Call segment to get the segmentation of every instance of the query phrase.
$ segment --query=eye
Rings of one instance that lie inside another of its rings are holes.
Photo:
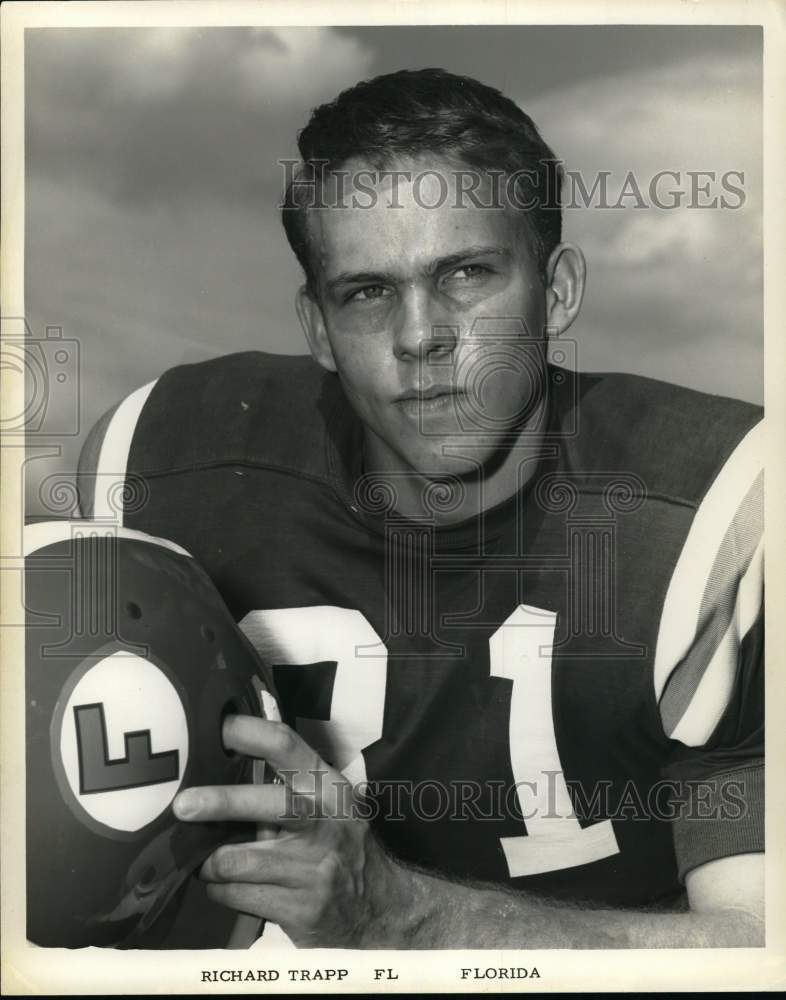
[[[381,285],[369,285],[349,293],[344,302],[360,302],[369,301],[386,297],[390,290]]]
[[[483,265],[479,264],[466,264],[452,271],[448,276],[450,279],[457,278],[460,280],[470,280],[490,274],[490,269]]]

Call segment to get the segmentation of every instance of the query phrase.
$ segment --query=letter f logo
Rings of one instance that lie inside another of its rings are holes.
[[[110,759],[109,755],[105,716],[103,703],[74,706],[74,712],[78,751],[80,794],[90,794],[125,789],[177,780],[179,776],[179,753],[177,749],[156,753],[152,752],[150,729],[124,733],[125,755],[120,758]]]

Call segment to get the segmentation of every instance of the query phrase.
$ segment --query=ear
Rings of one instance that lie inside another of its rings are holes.
[[[327,371],[335,372],[337,369],[321,309],[318,303],[303,284],[298,290],[296,300],[296,311],[314,360]]]
[[[546,325],[548,329],[558,335],[566,331],[574,321],[580,309],[584,293],[586,278],[586,265],[583,253],[577,246],[569,243],[561,243],[554,249],[547,264]]]

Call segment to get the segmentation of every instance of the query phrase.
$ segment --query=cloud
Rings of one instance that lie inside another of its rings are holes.
[[[644,265],[671,258],[676,252],[695,259],[701,257],[710,243],[715,226],[711,217],[704,213],[693,211],[672,215],[662,214],[635,215],[622,225],[605,248],[608,258],[613,261],[625,260],[628,265]]]
[[[527,103],[527,109],[542,126],[547,139],[569,169],[579,171],[588,191],[600,171],[609,171],[609,202],[615,202],[629,173],[634,176],[648,207],[633,208],[635,199],[623,200],[624,208],[581,207],[565,211],[565,236],[583,246],[589,263],[589,284],[582,315],[576,329],[584,368],[637,371],[750,399],[761,399],[762,283],[761,110],[760,65],[750,54],[705,54],[667,66],[633,69],[550,91]],[[732,209],[689,207],[692,199],[690,171],[714,171],[711,195],[723,194],[720,177],[727,171],[744,172],[744,204]],[[680,177],[661,186],[665,193],[670,185],[684,194],[681,207],[665,210],[652,203],[649,194],[650,180],[663,170],[677,171]]]
[[[102,40],[94,34],[75,47],[74,54],[104,68],[108,84],[107,96],[111,102],[154,102],[162,100],[189,100],[198,95],[222,103],[245,105],[248,101],[263,102],[269,111],[276,106],[286,110],[317,100],[355,81],[369,66],[373,53],[355,38],[324,27],[280,28],[251,27],[243,29],[158,28],[128,29],[121,39]],[[59,48],[58,71],[73,72],[79,65]]]
[[[374,56],[373,51],[354,37],[340,34],[328,28],[297,27],[299,28],[251,29],[249,43],[238,56],[237,76],[245,85],[247,95],[253,99],[264,93],[266,99],[287,108],[317,103],[351,85],[368,73]]]
[[[135,29],[39,29],[28,34],[26,92],[28,169],[32,176],[46,176],[66,185],[89,186],[111,200],[144,205],[182,201],[193,195],[235,202],[278,191],[283,176],[277,160],[294,154],[295,129],[305,124],[310,107],[363,77],[373,61],[373,50],[353,37],[328,28],[260,29],[139,28]]]
[[[566,164],[589,181],[599,170],[611,170],[610,190],[618,190],[629,170],[646,185],[657,170],[745,170],[746,203],[740,210],[567,209],[565,235],[586,249],[590,282],[581,318],[567,335],[579,339],[579,366],[596,370],[628,370],[751,399],[761,398],[761,84],[756,49],[749,34],[657,29],[599,29],[505,30],[504,39],[457,29],[350,31],[327,29],[134,29],[36,29],[27,31],[26,88],[27,128],[26,310],[39,336],[47,324],[59,325],[81,345],[84,432],[107,406],[171,365],[249,347],[295,354],[306,350],[291,304],[300,273],[286,244],[276,210],[283,180],[276,160],[295,154],[295,131],[307,121],[309,109],[360,79],[403,65],[444,65],[499,85],[513,97],[538,94],[522,102]],[[66,439],[59,467],[73,468],[80,440]],[[39,460],[30,491],[49,464]]]
[[[551,90],[527,102],[527,109],[549,121],[549,138],[567,160],[572,152],[583,150],[597,162],[622,151],[629,166],[634,169],[637,162],[657,160],[671,155],[686,156],[740,151],[748,147],[755,157],[761,120],[761,73],[758,61],[745,54],[703,52],[679,62],[654,67],[634,68]]]

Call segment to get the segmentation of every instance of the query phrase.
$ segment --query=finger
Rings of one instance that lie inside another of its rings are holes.
[[[291,784],[301,782],[305,787],[299,790],[305,791],[314,788],[313,771],[325,776],[328,782],[346,781],[340,773],[325,763],[313,749],[292,729],[283,723],[244,715],[228,715],[223,722],[223,741],[227,748],[249,756],[265,759],[277,771],[284,774]]]
[[[298,891],[271,885],[257,885],[245,883],[209,883],[206,888],[208,898],[232,909],[282,925],[293,923],[302,909],[304,901]]]
[[[352,800],[352,785],[341,773],[324,762],[319,756],[294,730],[282,723],[243,715],[230,715],[224,721],[223,734],[226,747],[253,757],[260,757],[268,761],[290,787],[299,794],[314,796],[317,803],[316,810],[326,815],[343,816],[348,814]]]
[[[289,826],[322,817],[314,797],[296,793],[286,785],[276,784],[257,785],[249,784],[239,784],[232,786],[200,786],[187,789],[177,795],[173,803],[173,809],[178,819],[190,822],[233,821],[263,823],[274,823],[281,826]]]
[[[219,883],[240,882],[258,884],[271,884],[290,888],[305,887],[311,879],[312,866],[302,852],[293,851],[270,842],[221,846],[211,854],[201,868],[199,876],[203,881]]]

